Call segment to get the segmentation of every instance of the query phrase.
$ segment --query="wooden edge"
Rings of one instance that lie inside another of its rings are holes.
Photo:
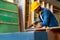
[[[3,8],[0,8],[0,10],[8,11],[8,12],[19,13],[17,11],[7,10]]]
[[[19,23],[15,23],[7,22],[0,21],[0,24],[13,24],[17,25]]]
[[[53,27],[49,28],[37,28],[33,30],[25,30],[26,32],[33,31],[43,31],[54,30],[58,30],[59,29],[60,31],[60,27]]]

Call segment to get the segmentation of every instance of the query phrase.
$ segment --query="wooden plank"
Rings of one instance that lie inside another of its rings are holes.
[[[25,5],[26,7],[25,2],[27,1],[23,0],[18,0],[17,4],[18,6],[19,18],[19,20],[20,32],[24,32],[25,30]]]
[[[52,30],[56,30],[60,29],[60,27],[51,27],[49,28],[35,28],[34,30],[34,28],[26,30],[27,31],[47,31]]]

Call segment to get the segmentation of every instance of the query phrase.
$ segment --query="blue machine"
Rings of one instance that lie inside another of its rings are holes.
[[[0,34],[0,40],[48,40],[48,37],[47,32],[43,31],[39,31],[41,32],[20,32],[10,33],[6,33]]]

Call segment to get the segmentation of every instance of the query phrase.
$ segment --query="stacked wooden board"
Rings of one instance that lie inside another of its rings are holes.
[[[3,1],[5,0],[0,0],[0,33],[4,33],[13,32],[18,32],[19,31],[18,26],[18,12],[16,4],[14,4],[9,2]]]

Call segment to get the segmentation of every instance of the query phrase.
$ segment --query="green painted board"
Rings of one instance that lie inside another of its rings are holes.
[[[0,8],[2,8],[8,10],[16,11],[17,13],[17,6],[14,4],[8,2],[2,1],[0,1]]]
[[[8,12],[0,10],[0,20],[4,21],[5,22],[9,22],[18,23],[18,14],[10,12]]]
[[[19,32],[18,25],[14,25],[8,24],[0,24],[0,33],[4,33],[13,32]]]
[[[18,23],[18,19],[17,18],[13,18],[6,16],[4,16],[0,15],[0,22],[2,19],[3,22],[7,22]]]

